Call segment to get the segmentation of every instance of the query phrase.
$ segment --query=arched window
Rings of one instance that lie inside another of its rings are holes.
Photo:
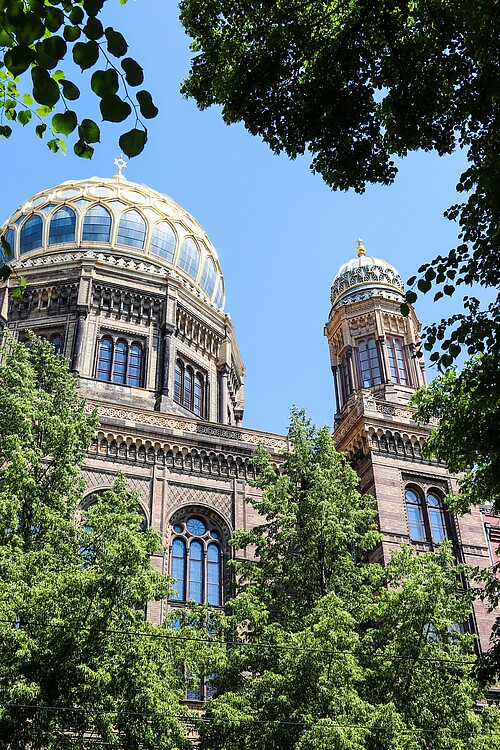
[[[434,491],[429,491],[427,494],[427,507],[430,529],[432,540],[435,544],[439,544],[446,539],[446,528],[444,511],[441,498]]]
[[[216,273],[214,264],[211,258],[207,257],[204,265],[200,283],[202,287],[207,293],[209,297],[212,297],[215,288],[216,278]]]
[[[386,339],[386,345],[390,369],[390,375],[392,383],[398,383],[403,385],[407,385],[407,375],[405,358],[403,344],[403,340],[398,337],[388,336]]]
[[[99,242],[109,243],[111,230],[111,214],[103,205],[96,205],[87,210],[84,217],[82,237],[82,241]]]
[[[97,379],[103,381],[111,381],[111,369],[113,349],[113,344],[110,338],[102,338],[99,345],[98,361],[97,366]]]
[[[194,389],[193,410],[196,415],[201,417],[203,414],[203,396],[204,386],[202,376],[198,373],[197,373],[194,380]]]
[[[37,215],[32,215],[23,225],[21,229],[20,242],[20,254],[26,253],[33,249],[38,248],[42,246],[42,239],[43,223],[41,217]]]
[[[141,384],[142,349],[142,347],[138,344],[132,344],[130,347],[129,357],[127,371],[127,379],[128,385],[139,387]]]
[[[189,365],[184,363],[181,359],[177,359],[175,363],[174,376],[174,392],[173,397],[175,402],[192,412],[197,416],[202,417],[204,408],[205,396],[205,377],[201,372],[197,372]]]
[[[446,523],[446,515],[440,494],[431,488],[425,495],[423,489],[415,487],[406,487],[405,495],[410,537],[413,541],[421,541],[431,543],[435,545],[439,544],[447,538]]]
[[[188,237],[184,241],[182,245],[178,265],[181,268],[192,277],[196,278],[198,273],[200,261],[200,253],[193,239]]]
[[[361,387],[365,388],[380,384],[381,380],[379,359],[376,341],[374,338],[369,338],[358,341],[359,358],[361,374]]]
[[[57,354],[61,353],[62,349],[63,339],[61,335],[60,334],[56,334],[52,336],[51,335],[50,342],[54,348],[54,352]]]
[[[192,410],[193,406],[193,372],[192,368],[188,366],[189,367],[185,367],[184,373],[183,394],[183,406],[188,409]]]
[[[114,383],[124,384],[126,382],[127,360],[127,345],[125,341],[120,340],[115,344],[113,360],[112,379]]]
[[[122,339],[114,343],[110,337],[105,336],[101,340],[99,345],[96,376],[98,380],[127,385],[140,388],[142,382],[143,360],[143,346],[137,342],[129,343]]]
[[[75,212],[70,208],[66,206],[61,206],[53,215],[50,221],[49,236],[49,245],[75,241],[76,217]]]
[[[173,537],[171,551],[170,574],[175,581],[171,600],[176,602],[190,600],[200,603],[206,603],[216,606],[221,606],[223,602],[222,582],[222,565],[221,530],[209,519],[193,514],[188,514],[174,522],[172,529]]]
[[[415,541],[425,541],[426,538],[425,531],[421,496],[412,488],[406,488],[405,495],[407,512],[410,535],[410,538]]]
[[[155,254],[169,261],[173,260],[175,254],[177,239],[174,231],[168,222],[161,222],[156,224],[153,231],[150,244],[150,251]]]
[[[123,214],[119,222],[117,239],[117,243],[142,249],[144,245],[146,233],[146,224],[144,219],[138,211],[134,210],[130,210]]]
[[[215,304],[218,308],[222,307],[224,296],[224,284],[222,278],[220,278],[215,299]]]
[[[4,250],[2,245],[0,248],[0,258],[3,262],[7,262],[12,259],[13,259],[15,250],[15,237],[14,230],[10,227],[4,235],[5,242],[10,246],[10,253]]]

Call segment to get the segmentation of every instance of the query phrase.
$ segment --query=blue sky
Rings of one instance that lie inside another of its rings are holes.
[[[115,0],[109,0],[104,20],[124,33],[130,46],[129,53],[144,66],[147,86],[161,112],[149,125],[149,140],[144,153],[128,163],[127,178],[168,194],[200,221],[217,249],[226,281],[227,309],[234,323],[242,356],[247,368],[245,426],[282,433],[286,428],[291,404],[306,408],[314,422],[332,424],[334,403],[327,344],[322,331],[328,315],[331,281],[341,264],[354,256],[357,237],[363,238],[368,254],[385,258],[397,268],[404,280],[413,275],[420,264],[453,246],[458,228],[443,217],[443,211],[458,199],[454,187],[466,161],[461,153],[441,158],[434,154],[414,153],[401,162],[396,183],[390,187],[371,186],[364,195],[333,193],[309,169],[307,157],[292,162],[285,156],[275,157],[260,140],[248,134],[241,125],[225,126],[216,108],[202,112],[179,95],[179,83],[188,73],[190,57],[189,42],[178,21],[176,3],[163,0],[131,0],[123,7]],[[117,171],[112,162],[118,154],[118,127],[104,125],[101,142],[91,162],[76,158],[69,148],[67,157],[51,154],[29,129],[16,128],[10,141],[0,140],[3,178],[0,186],[3,220],[30,195],[69,179],[81,179],[94,175],[109,177]],[[459,307],[459,301],[435,304],[425,298],[417,303],[417,314],[424,325]],[[84,100],[86,115],[98,119],[97,103],[90,96]],[[78,84],[83,76],[77,71],[74,80]]]

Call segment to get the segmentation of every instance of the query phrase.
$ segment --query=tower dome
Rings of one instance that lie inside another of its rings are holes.
[[[108,254],[121,257],[123,262],[141,259],[166,270],[166,275],[177,280],[195,296],[222,312],[225,300],[224,279],[216,251],[200,224],[171,198],[144,185],[130,182],[119,173],[113,178],[92,177],[85,180],[65,182],[35,195],[15,210],[2,226],[1,233],[11,246],[14,260],[24,262],[44,256],[44,262],[50,262],[50,255],[65,253],[81,253],[90,258],[97,255]]]
[[[358,239],[357,256],[341,266],[332,283],[331,296],[332,312],[341,306],[354,303],[375,296],[381,296],[393,300],[402,302],[404,295],[404,287],[402,279],[396,269],[385,260],[366,255],[366,251],[361,240]]]

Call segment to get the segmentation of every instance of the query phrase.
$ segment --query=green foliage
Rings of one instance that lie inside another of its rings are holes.
[[[111,102],[119,113],[113,116],[106,107],[103,119],[113,122],[122,122],[132,113],[135,117],[135,128],[143,130],[144,138],[136,140],[127,156],[132,157],[141,152],[147,140],[147,130],[140,118],[155,117],[158,111],[152,102],[145,112],[143,106],[132,99],[129,89],[143,83],[142,69],[133,58],[127,57],[121,61],[121,69],[114,64],[112,58],[123,58],[129,47],[121,33],[110,27],[104,28],[97,16],[107,0],[4,0],[0,5],[0,54],[3,64],[0,73],[0,110],[5,118],[25,126],[33,119],[37,122],[35,129],[37,135],[43,139],[46,126],[41,120],[52,114],[52,132],[67,136],[87,122],[98,128],[94,121],[68,109],[66,103],[80,98],[80,88],[72,81],[66,80],[64,72],[56,69],[69,52],[82,71],[91,70],[102,60],[105,64],[105,70],[96,70],[90,79],[90,87],[99,99],[113,97]],[[74,150],[77,155],[88,159],[94,150],[89,144],[97,141],[85,141],[82,134]],[[48,146],[54,153],[65,148],[64,141],[59,138],[52,138],[47,141]],[[2,124],[0,134],[8,138],[13,130]],[[63,110],[55,114],[55,107],[62,104]],[[33,108],[35,101],[42,106]]]
[[[79,467],[85,456],[96,425],[96,415],[87,415],[63,356],[54,354],[50,344],[31,336],[28,347],[8,340],[0,367],[0,711],[0,747],[6,750],[16,747],[51,750],[85,746],[90,732],[104,743],[125,748],[189,748],[179,716],[179,703],[184,687],[169,642],[155,637],[158,630],[145,620],[145,603],[168,596],[169,580],[153,570],[148,557],[161,548],[159,537],[153,530],[141,531],[137,499],[121,478],[86,511],[78,511],[84,487]]]
[[[300,412],[293,411],[290,434],[291,449],[278,475],[264,451],[260,455],[262,498],[251,503],[264,519],[254,531],[234,533],[233,545],[257,552],[255,563],[236,553],[236,591],[228,615],[213,616],[208,631],[216,641],[203,656],[205,668],[217,673],[218,695],[209,701],[201,731],[204,750],[331,750],[456,750],[483,750],[500,747],[500,717],[498,709],[475,710],[484,688],[475,675],[474,637],[460,634],[455,625],[466,621],[471,611],[471,592],[462,593],[468,570],[455,562],[449,544],[443,544],[437,554],[416,555],[406,546],[395,552],[385,568],[367,560],[380,538],[375,525],[372,499],[358,494],[357,477],[340,453],[336,455],[328,429],[316,430]],[[225,637],[231,642],[227,649],[217,643]]]
[[[500,288],[500,234],[498,230],[500,169],[498,5],[492,0],[417,0],[410,3],[382,0],[378,3],[286,0],[181,0],[181,19],[191,39],[194,54],[190,74],[182,88],[185,95],[193,97],[201,108],[219,104],[226,123],[242,121],[252,134],[261,136],[275,153],[284,152],[292,158],[310,151],[313,168],[332,189],[364,191],[367,183],[391,184],[397,172],[394,159],[417,149],[445,154],[459,147],[467,151],[469,163],[457,186],[465,201],[450,208],[446,215],[460,225],[460,245],[419,268],[418,293],[453,296],[461,284]],[[452,346],[442,348],[437,360],[447,368],[464,347],[471,355],[481,351],[493,351],[500,334],[500,307],[498,298],[485,310],[466,298],[464,312],[427,328],[425,345],[430,351],[443,340],[445,330],[452,328]],[[418,296],[413,288],[405,298],[409,306]]]

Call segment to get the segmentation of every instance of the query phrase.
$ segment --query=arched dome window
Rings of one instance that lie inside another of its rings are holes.
[[[127,379],[128,385],[139,387],[141,383],[142,355],[142,347],[138,344],[134,343],[130,347],[129,357],[127,371]]]
[[[115,342],[110,337],[104,336],[99,343],[96,376],[98,380],[120,384],[125,384],[134,387],[141,387],[143,378],[143,346],[137,342],[132,342],[121,339]]]
[[[154,228],[150,244],[150,251],[155,254],[169,261],[173,260],[175,253],[177,241],[174,231],[168,222],[158,222]]]
[[[127,343],[121,339],[120,341],[116,342],[114,349],[112,376],[112,382],[120,384],[124,384],[126,380],[127,364]]]
[[[174,401],[195,414],[196,416],[203,417],[203,413],[205,401],[205,378],[203,373],[196,371],[189,364],[185,364],[182,360],[178,358],[175,363],[174,376]]]
[[[129,210],[121,216],[119,223],[117,239],[117,243],[142,249],[144,245],[146,233],[146,222],[139,212],[135,210]]]
[[[193,514],[189,514],[174,523],[172,527],[173,538],[171,548],[170,570],[174,583],[171,601],[184,601],[191,600],[197,603],[206,603],[216,606],[222,606],[222,552],[221,543],[222,535],[220,530],[210,519]]]
[[[201,417],[203,414],[203,404],[204,385],[202,376],[198,373],[197,373],[194,380],[193,403],[193,410],[196,415]]]
[[[402,385],[407,385],[406,364],[404,350],[404,342],[400,337],[392,336],[387,336],[386,340],[386,344],[390,369],[391,379],[392,383],[398,383]]]
[[[53,215],[50,221],[49,236],[49,245],[75,241],[76,217],[75,212],[70,208],[66,206],[61,206]]]
[[[381,379],[380,368],[377,344],[374,338],[363,339],[358,341],[358,346],[361,374],[361,387],[364,388],[381,384]]]
[[[112,217],[109,211],[103,205],[96,205],[87,210],[84,217],[82,240],[84,241],[109,243],[110,239]]]
[[[20,242],[20,254],[26,253],[33,249],[38,248],[42,246],[42,241],[43,223],[41,217],[37,215],[32,215],[23,225],[21,229]]]
[[[200,261],[200,253],[193,239],[188,237],[184,241],[182,245],[178,265],[181,268],[192,277],[196,278],[198,273]]]
[[[437,545],[444,541],[448,536],[446,528],[446,516],[441,495],[436,491],[430,488],[425,495],[423,489],[408,485],[405,489],[405,496],[410,538],[415,541],[427,542]]]
[[[224,295],[224,286],[222,278],[219,281],[219,283],[215,299],[215,305],[220,308],[222,306]]]
[[[200,283],[202,287],[207,293],[211,298],[215,289],[216,279],[216,273],[214,264],[211,258],[207,257],[204,265]]]
[[[101,339],[99,347],[97,370],[97,379],[103,381],[111,381],[111,369],[113,349],[113,341],[106,337]]]

